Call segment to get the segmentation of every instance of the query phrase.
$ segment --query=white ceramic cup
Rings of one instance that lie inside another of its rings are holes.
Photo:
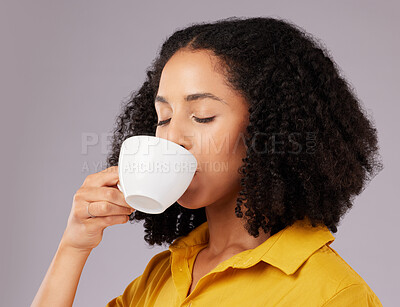
[[[163,212],[180,198],[189,186],[193,178],[197,168],[197,159],[187,149],[176,143],[159,137],[143,135],[139,135],[128,138],[122,143],[118,163],[119,181],[117,185],[119,189],[124,195],[126,202],[135,209],[139,211],[151,214],[158,214]]]

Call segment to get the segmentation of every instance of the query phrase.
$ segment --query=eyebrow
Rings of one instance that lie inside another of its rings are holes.
[[[197,93],[188,95],[185,97],[185,101],[188,102],[197,100],[202,99],[209,98],[214,100],[219,101],[227,105],[228,105],[227,102],[211,93],[206,93]],[[156,95],[155,102],[170,103],[162,96]]]

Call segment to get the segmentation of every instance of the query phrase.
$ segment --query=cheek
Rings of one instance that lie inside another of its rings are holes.
[[[246,147],[244,143],[243,122],[232,120],[207,130],[202,133],[201,137],[195,139],[194,147],[194,151],[199,162],[198,166],[200,170],[195,176],[187,191],[181,199],[180,205],[188,204],[192,208],[198,206],[200,207],[211,203],[228,195],[233,195],[240,190],[240,183],[241,175],[238,170],[243,163],[242,160],[246,154]]]
[[[243,134],[233,129],[227,130],[220,129],[218,132],[209,135],[202,140],[201,148],[201,152],[198,156],[200,161],[200,167],[202,172],[208,173],[219,176],[228,176],[235,175],[242,162],[242,158],[244,158],[246,153]]]
[[[222,151],[220,152],[211,152],[207,160],[203,161],[201,171],[195,176],[198,177],[194,179],[193,186],[197,192],[201,193],[200,197],[204,197],[203,202],[206,202],[215,199],[219,199],[225,195],[233,194],[240,190],[240,180],[242,175],[238,171],[240,166],[242,165],[241,156],[236,153],[229,154]],[[232,150],[233,144],[230,149]]]

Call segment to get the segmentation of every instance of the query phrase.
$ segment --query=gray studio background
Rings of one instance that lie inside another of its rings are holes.
[[[30,306],[52,260],[64,231],[71,208],[73,196],[87,175],[104,169],[109,143],[109,136],[122,102],[144,82],[146,69],[153,59],[162,41],[176,29],[192,22],[210,21],[231,16],[245,17],[258,16],[269,16],[287,19],[297,24],[323,41],[375,121],[378,130],[382,156],[385,168],[370,183],[362,194],[355,199],[354,206],[341,223],[332,247],[363,277],[385,306],[394,306],[398,299],[399,281],[399,254],[398,237],[399,205],[398,196],[399,110],[398,97],[400,44],[398,31],[400,27],[399,4],[395,1],[279,1],[196,1],[141,2],[137,1],[0,1],[0,40],[1,162],[1,237],[0,306]],[[73,306],[103,306],[113,298],[121,294],[129,283],[141,273],[152,256],[167,248],[161,247],[150,248],[145,244],[142,224],[127,224],[111,226],[104,231],[103,241],[90,255],[83,271]],[[81,140],[91,140],[88,147]]]

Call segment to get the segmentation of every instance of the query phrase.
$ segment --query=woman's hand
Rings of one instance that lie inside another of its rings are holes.
[[[126,223],[129,219],[129,215],[135,210],[126,203],[123,194],[116,186],[119,179],[118,174],[118,166],[113,166],[100,172],[88,175],[85,179],[83,184],[74,195],[72,207],[66,228],[61,241],[62,246],[71,247],[81,251],[90,251],[98,245],[102,239],[103,232],[106,227],[116,224],[121,224]],[[90,214],[96,217],[92,218],[88,213],[88,205],[90,205]]]

